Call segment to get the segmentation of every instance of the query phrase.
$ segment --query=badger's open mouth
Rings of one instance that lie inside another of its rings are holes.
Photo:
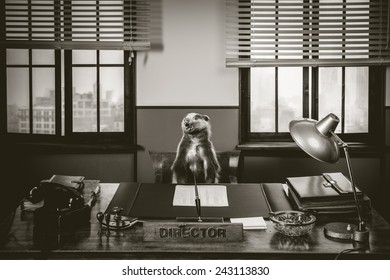
[[[193,124],[189,122],[185,122],[184,125],[186,131],[191,131],[193,128]]]
[[[191,125],[186,125],[186,128],[185,126],[186,131],[188,131],[192,130],[193,126]]]

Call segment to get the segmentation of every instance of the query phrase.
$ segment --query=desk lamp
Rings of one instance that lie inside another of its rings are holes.
[[[340,157],[340,148],[343,148],[348,168],[355,203],[359,222],[357,226],[342,222],[337,222],[326,224],[324,228],[324,232],[325,236],[338,239],[351,239],[355,241],[364,242],[368,241],[369,237],[369,232],[361,216],[358,199],[356,193],[356,188],[354,182],[348,149],[348,145],[339,138],[334,132],[339,122],[339,118],[334,114],[330,113],[325,117],[318,121],[310,119],[292,120],[289,125],[290,134],[299,147],[312,157],[320,161],[328,163],[336,163]]]

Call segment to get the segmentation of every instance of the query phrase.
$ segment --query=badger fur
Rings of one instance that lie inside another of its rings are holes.
[[[196,177],[196,183],[218,183],[221,169],[212,142],[210,141],[211,131],[210,119],[207,115],[203,115],[196,113],[188,113],[181,123],[183,135],[179,144],[178,144],[176,156],[171,168],[172,172],[172,182],[181,184],[190,183],[194,183],[194,177]]]

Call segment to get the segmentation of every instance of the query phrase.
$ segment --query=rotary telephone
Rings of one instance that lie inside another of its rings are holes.
[[[34,242],[38,247],[49,248],[57,248],[62,241],[68,236],[72,236],[75,231],[81,228],[89,228],[90,215],[91,211],[91,204],[85,202],[82,192],[83,186],[82,182],[77,186],[67,186],[58,182],[42,181],[39,186],[32,188],[29,194],[29,200],[34,203],[44,200],[44,205],[34,211],[34,227],[33,236]]]
[[[52,182],[48,182],[42,181],[38,187],[34,187],[30,192],[29,197],[30,201],[34,203],[44,200],[44,208],[48,210],[52,210],[54,211],[58,210],[67,209],[72,210],[80,208],[84,206],[84,198],[81,192],[77,189],[73,187],[63,185],[59,183]]]

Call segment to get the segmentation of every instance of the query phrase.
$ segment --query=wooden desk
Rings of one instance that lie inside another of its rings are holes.
[[[350,242],[343,242],[330,240],[324,237],[322,224],[317,224],[312,232],[307,237],[293,238],[286,237],[276,233],[270,222],[267,220],[267,230],[244,231],[244,242],[195,244],[180,242],[142,242],[142,226],[138,225],[132,228],[121,231],[115,232],[110,236],[98,236],[99,225],[95,214],[100,211],[104,212],[115,192],[119,184],[101,184],[101,194],[92,210],[90,228],[85,228],[78,231],[65,243],[58,249],[50,251],[43,251],[34,247],[33,238],[33,225],[32,216],[22,218],[20,207],[17,209],[14,221],[10,231],[8,241],[3,248],[0,248],[0,259],[325,259],[334,259],[340,251],[354,248],[354,244]],[[390,259],[390,226],[374,209],[372,222],[369,226],[370,232],[369,249],[345,255],[341,258],[364,259]]]

